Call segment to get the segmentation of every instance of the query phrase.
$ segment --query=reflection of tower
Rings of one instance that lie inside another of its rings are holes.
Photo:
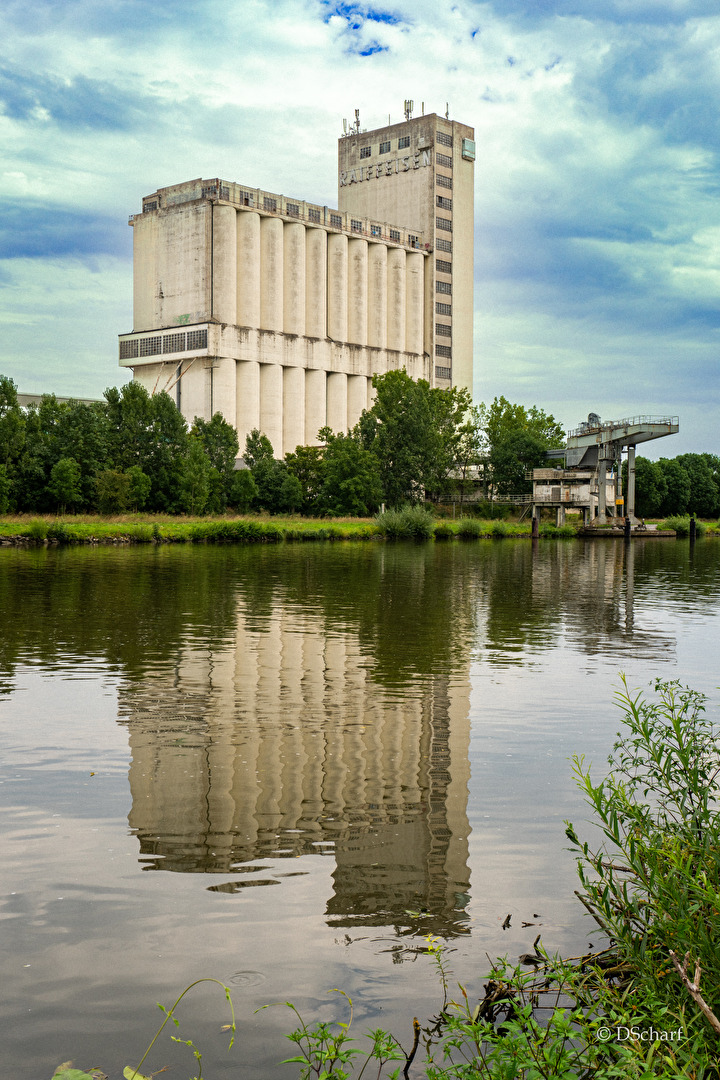
[[[174,665],[124,692],[124,709],[130,731],[132,808],[129,818],[147,868],[239,875],[239,880],[222,883],[223,892],[249,885],[246,864],[259,858],[335,853],[335,893],[327,909],[336,924],[364,916],[376,923],[392,922],[407,909],[427,908],[448,930],[461,921],[468,888],[467,805],[469,722],[468,685],[455,686],[446,675],[422,677],[392,696],[369,675],[369,659],[353,631],[328,630],[325,618],[276,596],[267,617],[259,621],[253,605],[238,601],[235,636],[217,646],[183,648]]]

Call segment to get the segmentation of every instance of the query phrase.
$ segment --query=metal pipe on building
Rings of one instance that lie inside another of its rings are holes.
[[[239,325],[245,327],[258,328],[260,323],[261,267],[260,214],[249,211],[238,211],[237,216],[237,264],[241,271],[237,276],[237,320]]]

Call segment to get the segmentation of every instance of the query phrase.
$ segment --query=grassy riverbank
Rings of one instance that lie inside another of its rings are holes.
[[[430,515],[423,515],[427,520],[427,528],[421,537],[413,531],[396,531],[383,527],[382,518],[338,518],[330,519],[261,516],[186,517],[134,514],[106,517],[94,515],[34,516],[24,515],[0,519],[0,542],[15,544],[127,544],[150,543],[267,543],[315,541],[364,541],[406,537],[448,539],[474,539],[529,535],[528,526],[495,521],[479,521],[470,518],[454,521],[433,521]]]
[[[17,545],[50,544],[81,545],[167,543],[261,543],[401,539],[463,541],[530,537],[530,522],[515,523],[500,519],[488,520],[468,516],[456,519],[436,518],[421,506],[383,513],[374,518],[305,518],[297,516],[244,515],[212,517],[131,514],[110,516],[92,515],[19,515],[0,518],[0,543]],[[577,534],[576,526],[569,523],[558,527],[550,523],[541,523],[540,538],[574,538]],[[689,519],[675,519],[658,525],[658,529],[675,528],[678,536],[687,536]],[[720,535],[718,523],[698,523],[698,534]]]

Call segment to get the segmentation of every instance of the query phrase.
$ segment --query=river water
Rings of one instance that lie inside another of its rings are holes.
[[[245,548],[176,546],[0,550],[0,762],[1,1072],[15,1080],[40,1080],[69,1058],[79,1067],[101,1066],[113,1078],[139,1059],[162,1017],[155,1003],[169,1004],[195,978],[214,977],[231,986],[239,1020],[235,1047],[228,1055],[221,1027],[229,1020],[222,992],[208,983],[196,988],[180,1008],[180,1038],[191,1038],[203,1053],[204,1075],[293,1080],[294,1066],[281,1066],[293,1020],[284,1007],[255,1011],[267,1003],[292,1000],[308,1020],[346,1018],[334,987],[353,997],[357,1034],[382,1025],[410,1043],[413,1014],[423,1019],[438,1010],[440,987],[424,941],[430,933],[446,940],[453,979],[479,991],[489,956],[525,953],[539,932],[548,951],[585,950],[593,931],[573,893],[577,881],[562,822],[570,817],[582,835],[587,814],[572,777],[571,755],[584,754],[600,777],[622,716],[612,702],[623,671],[631,686],[648,689],[654,677],[679,678],[716,699],[720,544],[650,540],[608,541],[526,541],[408,544],[308,544]],[[143,1071],[173,1066],[170,1076],[187,1077],[196,1071],[191,1051],[164,1036]]]

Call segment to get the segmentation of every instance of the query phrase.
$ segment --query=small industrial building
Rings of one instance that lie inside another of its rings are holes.
[[[578,428],[569,432],[565,449],[549,454],[563,459],[563,466],[558,468],[539,468],[532,471],[533,493],[528,497],[534,517],[543,508],[555,508],[557,524],[563,524],[567,510],[582,513],[584,523],[604,525],[614,518],[628,518],[633,525],[640,523],[635,513],[635,457],[637,444],[679,432],[678,417],[635,416],[616,421],[602,422],[598,414],[590,413],[587,421],[580,424]],[[621,491],[621,466],[623,450],[628,455],[627,491]]]
[[[219,412],[237,429],[241,447],[253,427],[267,435],[278,458],[298,445],[316,443],[319,429],[349,430],[372,400],[371,376],[400,368],[439,387],[472,386],[474,132],[471,128],[434,114],[412,118],[412,102],[406,102],[404,122],[371,131],[361,130],[359,116],[338,141],[338,209],[220,179],[194,179],[159,189],[142,200],[142,211],[129,218],[134,231],[134,294],[133,331],[120,335],[120,361],[149,392],[168,391],[188,422]]]

